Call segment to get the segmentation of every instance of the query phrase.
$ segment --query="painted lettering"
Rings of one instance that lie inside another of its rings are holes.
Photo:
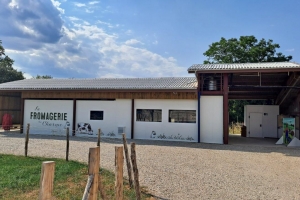
[[[49,112],[51,113],[43,112],[30,112],[30,119],[41,120],[60,120],[67,121],[67,113]]]

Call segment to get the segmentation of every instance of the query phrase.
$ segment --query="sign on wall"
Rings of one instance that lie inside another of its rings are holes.
[[[295,118],[283,118],[283,140],[284,144],[288,145],[291,142],[295,135]]]
[[[69,100],[25,100],[24,109],[24,128],[29,122],[30,126],[30,134],[36,134],[59,135],[66,135],[66,130],[69,126],[71,136],[72,132],[73,110],[73,101]]]

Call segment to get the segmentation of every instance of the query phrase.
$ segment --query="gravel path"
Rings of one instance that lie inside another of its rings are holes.
[[[140,179],[141,185],[148,187],[149,190],[160,199],[286,199],[300,199],[300,148],[292,148],[267,146],[225,145],[159,141],[133,140],[128,140],[128,143],[135,141],[137,145],[136,147],[138,159],[137,162],[139,169]],[[37,156],[65,158],[65,137],[32,135],[30,136],[28,156]],[[24,134],[10,133],[2,133],[0,135],[0,153],[22,155],[24,155]],[[87,162],[89,148],[96,146],[96,138],[77,138],[71,137],[70,144],[70,155],[69,159]],[[110,170],[114,170],[114,146],[122,145],[122,141],[118,139],[103,139],[101,143],[101,166]]]

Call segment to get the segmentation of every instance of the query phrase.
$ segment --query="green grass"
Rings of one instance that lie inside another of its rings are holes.
[[[78,162],[72,161],[67,162],[61,159],[30,157],[7,155],[0,154],[0,199],[20,199],[24,200],[29,199],[38,199],[39,185],[41,169],[41,165],[43,161],[55,161],[55,175],[53,196],[57,199],[82,199],[82,197],[88,177],[87,172],[87,165]],[[114,174],[109,171],[104,169],[100,169],[101,179],[108,199],[114,199],[114,180],[115,182]],[[129,189],[128,182],[124,179],[124,199],[135,199],[135,191]],[[151,197],[151,195],[147,194],[143,187],[142,199],[147,199]]]

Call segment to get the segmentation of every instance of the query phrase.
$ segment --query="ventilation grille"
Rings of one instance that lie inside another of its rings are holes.
[[[124,133],[125,133],[125,127],[118,127],[118,134],[120,134],[120,135]]]

